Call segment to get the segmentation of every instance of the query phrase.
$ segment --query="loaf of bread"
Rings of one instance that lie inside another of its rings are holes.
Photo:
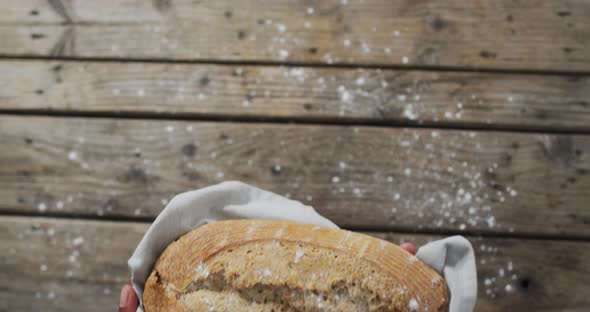
[[[283,221],[257,220],[233,220],[217,222],[202,226],[188,233],[170,244],[160,256],[145,285],[143,299],[145,312],[166,311],[276,311],[448,311],[448,290],[444,279],[427,265],[396,245],[370,236],[343,230]]]

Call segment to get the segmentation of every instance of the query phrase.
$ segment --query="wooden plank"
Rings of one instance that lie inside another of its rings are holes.
[[[375,70],[328,68],[154,64],[150,63],[5,61],[0,63],[0,94],[0,110],[49,111],[132,114],[173,114],[184,116],[217,116],[247,118],[275,118],[291,120],[313,120],[364,121],[371,123],[414,123],[468,126],[576,130],[590,131],[590,76],[574,77],[421,71]]]
[[[120,222],[105,222],[40,218],[0,217],[0,241],[5,250],[0,259],[0,311],[115,311],[120,287],[129,277],[126,262],[149,224]],[[478,264],[479,294],[476,311],[586,311],[590,306],[590,299],[585,295],[589,289],[587,281],[590,277],[590,265],[587,260],[590,255],[588,242],[571,242],[565,241],[479,238],[469,238],[475,247]],[[386,234],[373,232],[372,234],[394,242],[411,241],[419,246],[439,236]]]
[[[444,66],[478,68],[577,71],[590,71],[590,26],[587,18],[590,14],[590,2],[577,0],[551,1],[536,0],[532,1],[488,0],[474,2],[459,0],[438,1],[336,0],[313,3],[306,1],[231,0],[199,2],[189,1],[158,1],[114,0],[99,2],[75,1],[7,0],[0,14],[0,39],[4,43],[0,48],[0,55],[20,55],[151,59],[298,62],[354,64]]]
[[[313,205],[322,213],[342,226],[372,229],[401,229],[407,231],[457,231],[590,237],[590,212],[587,208],[590,194],[590,135],[547,135],[526,133],[332,126],[195,122],[177,121],[1,116],[0,121],[0,210],[16,213],[40,213],[97,216],[154,218],[174,194],[228,180],[241,180]]]
[[[147,228],[147,224],[129,223],[95,222],[26,218],[0,217],[0,240],[3,250],[0,259],[0,311],[116,311],[118,302],[120,287],[129,280],[129,276],[126,262]]]

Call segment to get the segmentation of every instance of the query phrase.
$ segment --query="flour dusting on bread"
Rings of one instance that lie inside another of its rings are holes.
[[[365,235],[341,230],[282,221],[236,220],[209,224],[192,231],[169,245],[159,258],[146,284],[144,292],[144,307],[146,312],[163,311],[181,312],[198,311],[361,311],[446,311],[448,303],[448,292],[446,284],[439,275],[419,260],[412,259],[410,255],[397,246]]]
[[[302,250],[298,249],[295,252],[295,256],[293,262],[296,263],[300,263],[298,262],[302,259],[300,258],[303,257],[304,253]]]

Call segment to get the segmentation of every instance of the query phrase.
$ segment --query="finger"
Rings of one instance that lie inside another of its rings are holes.
[[[124,285],[121,291],[120,297],[119,312],[135,312],[137,309],[139,303],[138,302],[138,298],[135,292],[131,286],[129,285]]]
[[[409,252],[410,254],[415,255],[416,253],[416,251],[414,245],[411,243],[404,243],[400,245],[401,248]]]
[[[131,279],[130,278],[129,284],[132,294],[132,303],[133,311],[136,311],[139,305],[139,300],[137,295],[134,289],[133,288],[133,284]]]

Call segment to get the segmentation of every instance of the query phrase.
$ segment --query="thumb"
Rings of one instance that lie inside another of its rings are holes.
[[[130,285],[126,285],[121,289],[119,308],[119,312],[136,312],[138,305],[138,298],[135,292],[131,286]]]

